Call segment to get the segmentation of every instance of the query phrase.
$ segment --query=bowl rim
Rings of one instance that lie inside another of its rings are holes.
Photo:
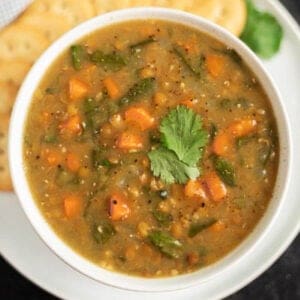
[[[152,292],[158,292],[182,289],[211,279],[232,265],[236,264],[248,254],[255,250],[255,245],[265,237],[272,227],[272,223],[279,211],[286,194],[290,179],[292,161],[293,155],[289,121],[278,90],[272,79],[268,74],[256,55],[234,35],[217,25],[201,17],[175,9],[152,7],[141,7],[118,10],[98,16],[83,23],[66,33],[51,45],[36,62],[26,77],[19,91],[12,115],[9,132],[9,161],[13,184],[22,208],[34,229],[46,245],[60,258],[70,266],[81,273],[95,280],[108,285],[128,290]],[[47,222],[36,204],[26,179],[23,157],[23,141],[25,125],[32,99],[32,95],[52,63],[75,42],[100,29],[108,26],[133,20],[146,20],[148,19],[163,20],[185,25],[194,28],[211,36],[237,51],[259,80],[270,100],[278,129],[280,146],[280,153],[278,171],[274,194],[264,215],[251,233],[233,250],[217,262],[209,266],[194,272],[173,277],[159,278],[143,278],[110,271],[94,264],[76,252],[61,239]]]

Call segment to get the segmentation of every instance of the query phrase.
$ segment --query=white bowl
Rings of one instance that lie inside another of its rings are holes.
[[[14,186],[22,207],[34,228],[42,239],[54,253],[75,269],[91,278],[109,285],[125,289],[140,291],[150,291],[154,292],[181,289],[209,280],[234,264],[238,264],[245,254],[251,251],[255,251],[257,242],[265,238],[267,233],[272,230],[272,223],[275,216],[278,212],[285,197],[290,175],[290,168],[292,161],[290,131],[287,116],[278,91],[270,77],[255,54],[237,38],[222,28],[200,17],[180,11],[160,8],[147,7],[122,10],[106,14],[90,20],[80,25],[64,35],[51,46],[37,61],[26,78],[19,92],[13,112],[11,122],[9,138],[9,153],[11,173]],[[217,39],[238,52],[245,62],[250,67],[261,83],[271,102],[277,123],[279,135],[280,149],[279,168],[273,197],[264,215],[253,231],[239,246],[218,262],[193,273],[166,278],[152,279],[131,276],[106,270],[94,264],[75,252],[57,236],[51,227],[46,221],[36,204],[31,193],[25,173],[24,168],[23,146],[24,128],[33,95],[45,73],[55,60],[76,41],[96,30],[112,24],[130,20],[137,20],[158,19],[180,23],[197,29]],[[47,261],[44,266],[47,268]]]

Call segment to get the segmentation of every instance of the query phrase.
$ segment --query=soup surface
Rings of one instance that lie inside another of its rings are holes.
[[[148,277],[169,276],[190,272],[215,262],[235,247],[250,233],[265,211],[272,194],[276,176],[279,152],[276,126],[270,104],[260,84],[236,52],[210,37],[194,29],[179,24],[155,20],[143,20],[118,24],[95,32],[79,41],[58,59],[48,72],[34,95],[25,130],[24,149],[27,176],[34,196],[45,218],[61,238],[77,252],[102,267],[129,274]]]

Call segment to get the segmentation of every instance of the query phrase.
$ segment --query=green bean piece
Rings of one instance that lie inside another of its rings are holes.
[[[236,178],[235,171],[231,163],[224,159],[219,157],[216,157],[214,160],[214,166],[218,174],[224,183],[232,187],[236,186]]]
[[[193,67],[191,63],[189,62],[187,58],[177,46],[173,46],[173,51],[177,56],[183,64],[194,76],[198,78],[202,77],[202,71],[203,65],[205,61],[205,56],[203,55],[200,56],[199,64],[198,68]]]
[[[114,52],[106,54],[104,53],[100,50],[97,50],[91,54],[90,59],[93,62],[101,66],[105,69],[109,70],[116,71],[120,70],[123,67],[127,65],[127,63],[123,57],[117,53]]]
[[[171,258],[178,258],[180,255],[180,248],[182,247],[182,243],[167,233],[159,230],[154,230],[148,236],[153,245],[157,247],[162,253]]]
[[[139,48],[143,47],[154,42],[155,42],[157,41],[153,38],[155,37],[150,37],[134,44],[130,45],[129,47],[132,52],[134,52]]]
[[[155,86],[155,78],[151,77],[149,78],[147,78],[141,79],[131,87],[128,91],[119,101],[120,104],[122,105],[127,104],[138,99],[140,96],[145,95],[153,91]]]
[[[76,70],[80,70],[82,66],[82,59],[84,51],[84,48],[80,45],[72,45],[70,51],[71,49],[71,56],[73,68]]]
[[[218,221],[214,218],[206,218],[204,219],[199,221],[195,223],[192,223],[189,229],[188,235],[189,237],[193,237],[195,236],[204,230],[208,228],[217,222]]]

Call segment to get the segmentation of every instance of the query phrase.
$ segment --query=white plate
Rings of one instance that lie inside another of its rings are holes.
[[[292,179],[287,197],[284,202],[282,210],[275,221],[275,225],[265,240],[257,244],[255,251],[252,251],[229,270],[216,277],[212,280],[188,289],[164,293],[144,293],[132,292],[106,286],[96,282],[75,271],[54,255],[39,238],[27,220],[14,194],[8,193],[0,193],[0,250],[3,257],[22,274],[37,285],[60,298],[76,300],[90,300],[102,298],[107,300],[138,299],[172,299],[176,300],[183,299],[217,299],[225,297],[241,288],[257,277],[264,271],[282,254],[298,233],[300,228],[299,212],[300,208],[299,198],[300,194],[300,186],[298,182],[300,173],[300,159],[294,161]],[[274,14],[283,26],[285,32],[285,36],[281,51],[276,57],[264,63],[276,82],[282,94],[288,113],[291,122],[294,153],[300,153],[300,87],[299,83],[300,71],[300,30],[296,23],[277,0],[256,0],[256,4]]]

